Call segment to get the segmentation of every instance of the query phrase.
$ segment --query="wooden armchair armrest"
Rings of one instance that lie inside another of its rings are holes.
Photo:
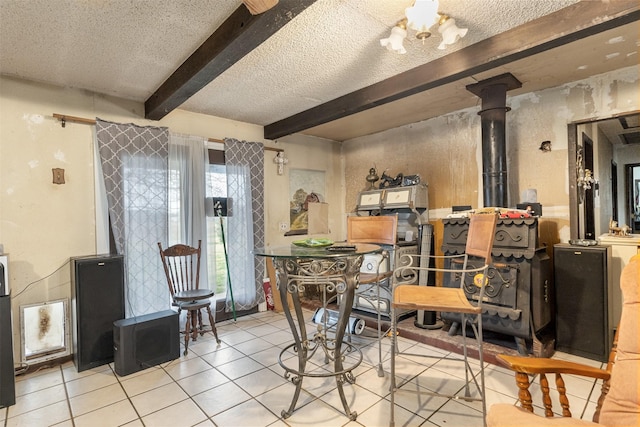
[[[533,413],[532,399],[529,390],[530,383],[528,375],[538,374],[540,378],[540,385],[542,392],[542,399],[546,417],[553,417],[552,405],[549,393],[549,384],[545,374],[555,374],[555,380],[563,417],[571,417],[570,406],[566,393],[566,389],[562,374],[578,375],[603,380],[603,395],[608,391],[608,381],[610,377],[610,371],[572,362],[554,359],[498,355],[498,359],[501,364],[516,373],[516,382],[519,389],[518,397],[523,408]],[[603,396],[601,397],[598,404],[597,413],[599,411]]]
[[[611,374],[605,370],[573,362],[556,359],[500,355],[496,356],[504,366],[514,371],[530,374],[553,373],[568,374],[584,376],[591,378],[607,380]]]

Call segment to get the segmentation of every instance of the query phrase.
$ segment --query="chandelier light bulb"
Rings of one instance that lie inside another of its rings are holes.
[[[430,34],[428,30],[438,21],[439,17],[438,10],[439,4],[438,0],[416,0],[413,6],[406,9],[405,14],[408,21],[407,26],[413,30],[417,31],[419,33],[425,33]]]
[[[394,51],[400,54],[405,54],[406,51],[403,45],[403,42],[407,35],[407,30],[400,26],[394,26],[389,37],[381,40],[380,41],[381,46],[386,47],[389,51]]]
[[[461,38],[462,38],[467,34],[468,30],[467,28],[461,28],[457,27],[455,23],[455,19],[451,18],[447,18],[441,24],[438,29],[438,31],[442,36],[442,41],[438,47],[438,49],[443,50],[449,45],[453,44]]]

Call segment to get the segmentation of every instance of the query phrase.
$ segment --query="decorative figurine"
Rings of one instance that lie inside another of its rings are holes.
[[[365,190],[371,190],[375,188],[374,184],[379,180],[375,167],[371,167],[369,171],[369,175],[365,178],[368,183],[368,188]]]
[[[382,175],[381,181],[379,185],[380,190],[381,189],[393,187],[397,187],[402,185],[404,176],[403,173],[400,173],[394,178],[386,174],[386,170],[385,170]]]
[[[402,186],[407,186],[418,185],[421,181],[420,176],[417,174],[413,175],[408,175],[404,176],[402,183]]]
[[[273,160],[273,162],[277,164],[277,174],[279,175],[283,175],[284,173],[284,165],[288,163],[289,160],[285,157],[284,151],[278,151],[276,155]]]
[[[629,237],[630,227],[626,225],[621,225],[623,226],[618,227],[617,221],[610,219],[609,226],[609,235],[613,236],[624,237]]]

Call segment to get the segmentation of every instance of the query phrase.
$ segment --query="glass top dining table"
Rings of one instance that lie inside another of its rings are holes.
[[[349,243],[340,242],[324,247],[314,247],[298,246],[294,244],[288,245],[269,247],[257,248],[253,250],[254,255],[266,257],[278,258],[323,259],[359,256],[367,254],[381,252],[382,248],[378,245],[365,243]],[[353,250],[335,250],[341,247],[353,247]]]
[[[346,415],[352,420],[356,419],[358,413],[350,410],[343,388],[343,384],[356,382],[352,372],[362,361],[362,352],[350,342],[343,340],[350,316],[361,265],[365,255],[382,252],[382,247],[378,245],[357,243],[353,244],[337,243],[327,247],[305,247],[293,245],[259,248],[254,249],[253,255],[272,258],[277,274],[277,285],[280,295],[284,312],[292,332],[294,342],[282,350],[279,357],[279,364],[285,371],[284,377],[289,379],[296,387],[289,409],[281,411],[283,418],[288,418],[294,411],[301,391],[304,377],[332,376],[336,378],[337,389]],[[328,325],[326,316],[314,333],[308,335],[300,298],[308,287],[316,287],[320,289],[323,311],[327,313],[328,295],[336,295],[339,302],[338,319],[335,325]],[[333,367],[326,370],[306,370],[307,362],[313,358],[319,348],[325,358],[324,362],[328,364],[333,362]],[[295,367],[286,364],[292,360],[298,360]],[[345,365],[345,353],[351,354]]]

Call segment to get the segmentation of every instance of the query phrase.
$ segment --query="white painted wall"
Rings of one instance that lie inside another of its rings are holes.
[[[14,325],[15,360],[20,360],[19,306],[70,297],[70,257],[96,254],[96,215],[94,183],[94,155],[93,140],[94,126],[67,122],[65,129],[51,114],[56,113],[92,119],[96,117],[115,122],[167,126],[173,132],[216,138],[232,137],[242,140],[265,142],[267,146],[284,148],[289,159],[284,176],[278,176],[273,159],[275,152],[265,151],[265,181],[266,242],[270,244],[284,244],[293,238],[285,238],[278,230],[278,221],[288,221],[288,168],[327,170],[328,201],[336,217],[343,211],[343,177],[339,144],[301,135],[291,136],[276,144],[263,140],[263,130],[260,126],[176,110],[159,122],[145,121],[142,104],[108,97],[80,90],[56,87],[0,76],[0,252],[8,253]],[[52,168],[65,168],[65,185],[52,184]],[[337,236],[343,231],[338,222],[332,219],[331,226]]]

